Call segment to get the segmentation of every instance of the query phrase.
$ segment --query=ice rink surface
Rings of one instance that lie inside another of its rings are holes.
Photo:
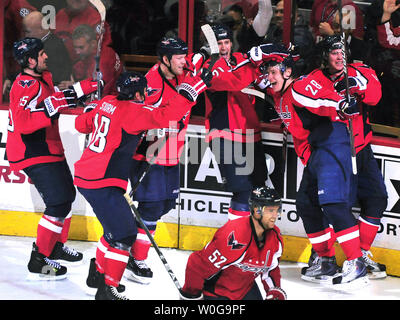
[[[78,250],[84,254],[84,260],[80,265],[68,267],[68,275],[67,279],[56,281],[27,281],[27,265],[34,239],[26,237],[0,236],[0,300],[91,300],[95,298],[86,293],[86,280],[90,258],[95,256],[96,242],[68,241],[67,245]],[[286,292],[289,300],[313,301],[357,300],[371,301],[384,300],[400,300],[400,277],[388,277],[383,280],[371,280],[369,286],[359,289],[354,289],[350,291],[339,291],[317,284],[306,282],[300,279],[300,270],[306,264],[289,262],[281,262],[282,287]],[[126,286],[125,296],[137,301],[152,300],[158,302],[179,299],[177,290],[153,248],[151,248],[147,262],[154,272],[154,277],[151,283],[147,285],[139,284],[123,278],[121,282]],[[161,248],[170,266],[176,275],[181,285],[183,285],[186,262],[190,252],[175,249]]]

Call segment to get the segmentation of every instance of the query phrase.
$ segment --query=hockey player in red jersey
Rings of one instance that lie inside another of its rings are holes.
[[[147,97],[147,79],[140,74],[127,72],[121,75],[117,82],[118,96],[109,95],[98,101],[93,103],[94,109],[77,117],[75,126],[78,131],[85,134],[92,133],[91,139],[80,160],[75,163],[75,175],[74,182],[80,192],[91,205],[104,230],[103,235],[99,241],[97,248],[95,261],[97,274],[97,280],[89,273],[90,286],[98,288],[96,294],[96,300],[122,300],[127,299],[118,292],[121,288],[119,284],[128,262],[131,247],[136,238],[137,230],[135,219],[124,196],[128,185],[128,181],[133,155],[141,139],[144,130],[168,126],[170,121],[177,121],[188,112],[195,103],[196,98],[193,94],[193,87],[197,87],[198,93],[202,92],[207,86],[200,77],[185,77],[175,93],[164,101],[163,107],[146,103],[147,99],[152,100],[151,96]]]
[[[266,186],[267,172],[265,155],[261,141],[261,129],[259,119],[255,109],[255,97],[241,92],[235,84],[223,80],[213,83],[206,93],[206,115],[205,125],[208,134],[205,141],[210,141],[211,149],[218,163],[221,173],[225,190],[232,193],[228,215],[229,220],[244,216],[249,215],[248,198],[252,189],[256,187]],[[232,52],[232,43],[233,37],[232,32],[227,26],[215,23],[212,27],[219,46],[220,59],[213,68],[215,74],[229,73],[232,68],[241,68],[249,62],[245,54],[237,52]]]
[[[83,96],[96,90],[98,83],[88,80],[74,84],[74,89],[70,89],[56,92],[52,80],[52,75],[47,69],[47,55],[43,48],[43,44],[40,39],[32,38],[25,38],[14,43],[14,55],[21,68],[21,72],[14,81],[10,94],[10,99],[8,135],[6,147],[7,157],[12,171],[23,170],[30,178],[44,201],[45,211],[38,224],[37,235],[28,265],[29,277],[41,280],[53,280],[66,278],[67,268],[52,260],[60,260],[66,262],[76,262],[82,260],[82,254],[63,245],[67,241],[71,218],[71,205],[75,198],[76,193],[73,183],[71,174],[65,158],[63,146],[60,138],[58,123],[59,111],[64,108],[75,107],[77,97]]]
[[[262,187],[253,190],[249,198],[250,216],[230,220],[224,225],[218,229],[213,238],[202,250],[193,252],[189,257],[186,268],[185,283],[181,291],[181,300],[198,300],[202,299],[209,300],[262,300],[263,296],[256,282],[257,277],[261,276],[266,300],[286,300],[286,294],[281,288],[281,277],[279,263],[283,248],[283,243],[279,229],[275,224],[281,212],[281,198],[275,190],[267,187]]]
[[[346,124],[348,119],[357,116],[359,112],[356,99],[352,97],[348,102],[315,71],[296,80],[296,67],[290,52],[282,46],[271,44],[266,44],[250,49],[249,58],[256,66],[260,66],[264,62],[268,62],[267,76],[270,86],[267,90],[267,94],[271,95],[275,102],[275,108],[287,129],[292,134],[296,153],[306,166],[296,198],[296,206],[298,214],[302,219],[305,230],[315,250],[319,256],[328,258],[328,241],[321,241],[327,239],[330,231],[329,223],[333,225],[336,236],[347,258],[343,266],[342,273],[333,278],[337,271],[336,262],[328,260],[329,271],[325,275],[331,276],[325,280],[336,285],[352,282],[356,280],[362,284],[368,283],[366,267],[362,259],[362,253],[360,245],[359,227],[351,212],[351,208],[353,204],[351,190],[355,190],[355,180],[352,176],[349,136]],[[240,73],[231,72],[231,76],[241,80]]]
[[[130,179],[133,187],[146,169],[154,153],[157,152],[157,157],[134,193],[133,199],[138,201],[138,210],[150,232],[154,234],[158,220],[165,214],[175,207],[175,203],[179,193],[179,161],[185,141],[185,136],[190,116],[190,109],[181,118],[165,127],[147,132],[147,136],[143,141],[134,157]],[[195,67],[198,60],[195,56],[187,56],[188,51],[187,44],[179,38],[162,38],[158,44],[157,51],[159,62],[152,67],[146,75],[149,89],[153,94],[149,99],[153,105],[162,107],[168,102],[170,98],[176,95],[176,88],[181,85],[187,74],[196,72]],[[131,250],[131,254],[125,275],[128,279],[143,283],[148,283],[153,275],[152,271],[145,262],[151,244],[144,230],[138,226],[138,236]]]
[[[351,212],[352,203],[351,192],[355,187],[351,168],[349,134],[346,125],[346,119],[354,117],[358,114],[357,101],[353,98],[347,103],[327,81],[327,77],[322,77],[317,70],[306,76],[301,77],[295,81],[295,66],[290,58],[290,52],[283,52],[282,59],[278,61],[270,62],[267,72],[271,87],[266,91],[274,98],[276,110],[293,138],[296,152],[306,166],[304,170],[302,180],[296,196],[296,208],[299,215],[302,219],[305,230],[313,248],[323,260],[325,272],[315,277],[320,280],[325,280],[335,285],[345,284],[354,281],[364,284],[368,283],[366,266],[363,261],[360,244],[359,227]],[[333,229],[347,259],[340,274],[336,274],[338,270],[334,258],[329,255],[331,229],[329,223],[333,226]]]
[[[356,187],[353,191],[353,202],[358,201],[361,211],[358,221],[362,259],[368,270],[372,279],[387,277],[384,265],[375,262],[368,256],[372,255],[369,250],[379,229],[380,221],[387,204],[387,193],[383,178],[373,154],[370,143],[372,138],[372,133],[369,121],[367,106],[375,106],[381,98],[381,85],[373,69],[361,63],[352,63],[347,65],[348,71],[349,94],[357,99],[357,103],[360,114],[353,118],[354,135],[357,164],[357,175],[354,176]],[[321,85],[334,89],[343,97],[346,92],[346,85],[343,70],[342,42],[340,36],[329,36],[322,42],[324,67],[314,72],[315,76],[321,79]],[[327,229],[325,236],[320,237],[321,246],[325,241],[327,248],[327,257],[334,257],[335,253],[333,245],[335,238],[333,230]],[[310,260],[315,261],[310,267],[303,270],[302,274],[317,274],[323,272],[321,265],[321,259],[314,260],[315,256]]]

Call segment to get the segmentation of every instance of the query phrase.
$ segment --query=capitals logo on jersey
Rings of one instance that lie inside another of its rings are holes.
[[[238,242],[235,238],[234,231],[232,231],[228,237],[228,246],[230,246],[232,250],[239,250],[245,246],[245,244],[242,244]]]
[[[24,88],[28,88],[36,82],[36,80],[21,80],[18,82],[21,87]]]

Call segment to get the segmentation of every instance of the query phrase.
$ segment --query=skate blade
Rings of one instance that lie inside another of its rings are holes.
[[[147,285],[148,284],[151,282],[152,278],[145,277],[141,277],[135,274],[131,271],[128,269],[126,269],[124,273],[124,277],[127,279],[138,283]]]
[[[383,272],[374,272],[368,273],[368,277],[370,280],[374,280],[383,279],[387,277],[387,275],[385,271],[381,271]]]
[[[62,280],[67,278],[67,274],[56,276],[52,275],[48,275],[36,273],[28,273],[26,280],[31,281],[55,281]]]
[[[361,277],[349,282],[342,283],[338,284],[331,284],[330,287],[336,290],[343,291],[351,291],[360,289],[365,287],[369,285],[371,283],[370,282],[367,275],[362,277]]]
[[[83,263],[83,259],[75,262],[71,261],[69,261],[60,259],[58,260],[52,260],[55,261],[64,266],[68,266],[72,267],[77,266],[81,266]]]
[[[323,284],[331,284],[333,276],[325,276],[321,278],[311,277],[303,275],[301,277],[302,280],[314,283]]]

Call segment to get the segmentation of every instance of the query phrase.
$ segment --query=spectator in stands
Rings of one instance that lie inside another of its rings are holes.
[[[71,85],[74,83],[72,76],[72,64],[68,53],[62,40],[52,33],[52,31],[48,28],[44,28],[42,23],[43,19],[42,13],[38,11],[33,11],[23,18],[23,29],[26,37],[32,37],[41,39],[44,45],[44,49],[48,55],[47,65],[49,70],[53,75],[53,83],[61,90],[67,89]]]
[[[377,0],[370,5],[366,12],[366,29],[367,31],[366,42],[370,44],[367,64],[373,67],[382,85],[382,97],[377,108],[371,108],[370,113],[371,122],[391,126],[400,126],[400,47],[388,46],[386,31],[389,31],[389,38],[394,45],[396,32],[399,28],[400,24],[400,10],[395,10],[396,6],[395,1],[387,0]],[[391,37],[390,33],[391,31],[395,31]]]
[[[74,31],[72,35],[73,45],[75,53],[78,58],[77,62],[73,66],[73,75],[75,80],[78,81],[92,77],[95,70],[95,58],[97,50],[96,31],[89,25],[79,25]],[[119,55],[110,47],[106,46],[101,48],[100,63],[100,71],[102,72],[103,80],[105,84],[103,91],[103,95],[116,94],[116,81],[123,69]]]
[[[23,34],[22,21],[23,17],[37,9],[25,0],[13,1],[9,0],[5,0],[4,7],[4,55],[4,59],[1,63],[4,61],[3,67],[5,71],[3,75],[3,94],[6,102],[8,99],[8,94],[12,84],[20,70],[20,66],[16,62],[13,56],[13,43],[23,38]]]
[[[306,74],[308,69],[310,72],[318,66],[314,64],[315,58],[315,48],[313,36],[303,15],[299,13],[297,6],[294,6],[294,13],[293,42],[305,64],[303,65],[307,66],[307,70],[302,70]],[[264,43],[271,43],[282,42],[283,36],[283,22],[284,0],[280,0],[276,5],[272,22],[264,38]]]
[[[400,8],[400,4],[396,4],[396,0],[385,0],[383,4],[383,12],[381,20],[381,24],[377,25],[378,36],[378,40],[381,46],[387,48],[392,48],[400,50],[400,27],[393,27],[391,23],[391,19],[392,13]]]
[[[219,19],[219,22],[228,26],[233,31],[233,51],[240,52],[247,52],[254,46],[260,44],[269,27],[273,13],[271,2],[271,0],[258,0],[258,10],[257,14],[254,18],[254,20],[248,18],[244,15],[243,8],[238,4],[233,4],[224,10],[225,14]]]
[[[88,0],[66,0],[67,6],[59,11],[56,16],[56,27],[55,34],[63,40],[68,50],[72,61],[74,62],[77,58],[72,42],[72,33],[79,25],[86,24],[92,26],[97,33],[99,39],[101,29],[100,26],[101,19],[100,15],[94,6],[91,5]],[[102,47],[111,46],[112,43],[110,29],[107,23],[105,23],[105,29],[103,38]]]
[[[351,0],[342,0],[342,6],[343,20],[342,25],[347,38],[350,42],[349,46],[351,54],[350,59],[364,61],[365,46],[363,42],[364,32],[364,25],[363,14],[360,8]],[[337,0],[316,0],[312,7],[309,24],[313,31],[314,38],[316,43],[320,42],[324,37],[340,33],[340,27],[338,5]]]

